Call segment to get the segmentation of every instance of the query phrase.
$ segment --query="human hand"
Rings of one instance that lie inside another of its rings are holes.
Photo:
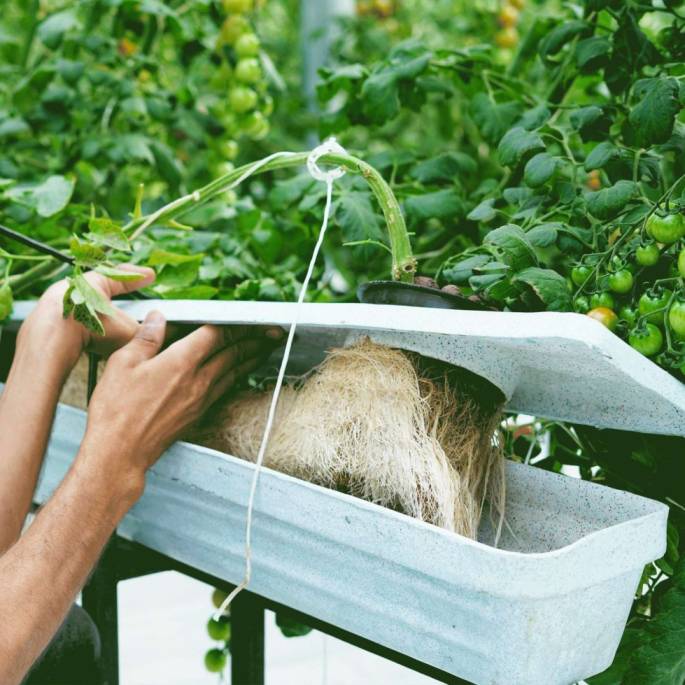
[[[86,350],[107,356],[130,340],[138,330],[139,324],[130,316],[119,310],[112,316],[100,315],[105,331],[105,336],[98,336],[70,317],[65,319],[62,314],[63,308],[63,298],[68,286],[66,280],[61,280],[48,288],[22,327],[20,334],[20,341],[28,339],[37,340],[41,346],[45,346],[45,341],[50,341],[50,352],[54,353],[53,358],[63,363],[67,372],[73,367],[82,351]],[[132,292],[148,285],[155,280],[154,269],[127,264],[118,266],[118,269],[140,274],[140,278],[130,281],[115,281],[99,273],[91,271],[84,275],[85,279],[102,295],[108,300],[118,295]]]
[[[89,404],[88,423],[76,466],[97,475],[99,479],[122,488],[120,497],[127,507],[142,494],[145,472],[159,457],[167,447],[241,376],[253,369],[264,359],[284,335],[280,328],[231,327],[203,326],[161,351],[165,338],[166,321],[159,312],[150,312],[131,341],[111,356]]]

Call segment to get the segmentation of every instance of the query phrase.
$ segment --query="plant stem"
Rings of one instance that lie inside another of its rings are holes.
[[[329,153],[319,157],[319,162],[343,167],[347,172],[361,175],[366,181],[379,203],[386,222],[392,256],[392,279],[412,283],[416,265],[404,219],[398,202],[390,187],[378,171],[361,159],[345,153]],[[180,216],[192,209],[209,201],[234,186],[235,182],[259,162],[241,166],[188,195],[173,201],[155,212],[154,223],[163,223]],[[288,154],[274,159],[256,168],[255,173],[300,166],[306,163],[309,152]],[[123,229],[131,232],[131,239],[135,238],[152,223],[149,216],[133,219]]]

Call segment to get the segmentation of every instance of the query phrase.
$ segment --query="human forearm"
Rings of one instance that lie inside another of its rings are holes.
[[[85,443],[68,474],[46,506],[42,509],[23,537],[0,558],[0,615],[12,619],[0,622],[0,683],[11,685],[19,682],[35,659],[39,656],[60,625],[117,523],[142,492],[142,473],[129,478],[109,470],[107,464]]]
[[[0,555],[17,540],[30,505],[48,438],[55,408],[64,380],[81,350],[81,341],[76,337],[70,339],[68,328],[60,325],[59,319],[53,322],[44,319],[40,324],[40,330],[30,324],[20,332],[14,361],[4,391],[0,397],[0,462],[2,473],[0,480]]]

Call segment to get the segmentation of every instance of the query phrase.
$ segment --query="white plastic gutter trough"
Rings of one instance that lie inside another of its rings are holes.
[[[659,502],[519,464],[507,463],[506,527],[499,548],[491,547],[492,529],[485,519],[476,542],[359,499],[265,469],[258,485],[253,533],[253,592],[481,685],[567,685],[604,670],[613,660],[644,565],[664,554],[667,507]],[[517,314],[431,310],[392,306],[344,304],[309,304],[303,309],[293,370],[309,368],[329,347],[348,343],[362,336],[447,361],[483,375],[503,390],[513,411],[603,426],[681,435],[685,434],[685,387],[589,318],[572,314]],[[235,584],[243,578],[244,524],[253,464],[198,446],[177,442],[149,473],[145,495],[120,524],[118,534]],[[293,313],[291,304],[242,302],[140,302],[121,304],[138,319],[155,307],[173,321],[286,325]],[[58,411],[37,497],[43,502],[63,476],[75,454],[85,427],[85,413],[63,406]],[[31,305],[19,304],[14,315],[23,319]]]

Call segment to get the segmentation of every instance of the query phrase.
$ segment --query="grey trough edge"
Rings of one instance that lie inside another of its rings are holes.
[[[261,476],[257,493],[253,537],[253,591],[471,681],[491,685],[566,685],[604,670],[613,659],[644,564],[664,554],[667,507],[647,499],[519,464],[507,463],[509,531],[500,549],[467,539],[378,506],[266,469]],[[214,451],[185,443],[176,443],[149,473],[145,495],[120,524],[119,534],[235,584],[243,575],[245,506],[254,465]],[[38,502],[44,502],[67,470],[85,430],[85,412],[60,405],[38,490]],[[492,535],[486,522],[481,538]]]
[[[502,389],[508,400],[508,409],[518,412],[601,427],[684,436],[685,432],[685,385],[633,349],[597,322],[584,315],[565,313],[514,313],[461,311],[382,305],[308,303],[302,308],[298,340],[293,351],[294,366],[300,355],[310,364],[313,355],[333,346],[347,344],[362,336],[369,336],[375,341],[408,349],[467,368],[485,377]],[[141,320],[151,309],[158,309],[171,321],[195,323],[288,324],[296,311],[294,303],[147,300],[117,302],[119,307]],[[22,320],[30,311],[34,303],[20,302],[15,305],[14,320]]]

